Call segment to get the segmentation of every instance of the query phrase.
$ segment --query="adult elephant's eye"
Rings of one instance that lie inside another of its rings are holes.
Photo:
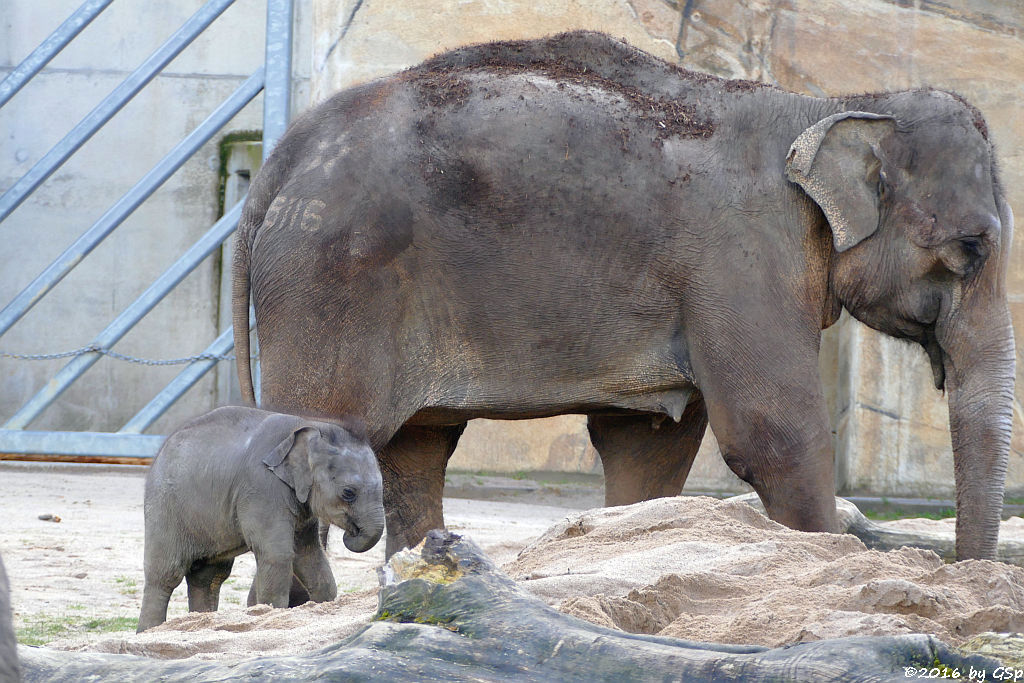
[[[976,237],[968,237],[960,240],[960,244],[965,256],[973,260],[978,259],[984,256],[983,244],[980,238]]]
[[[952,269],[959,275],[963,277],[968,277],[978,272],[986,260],[988,253],[988,248],[983,239],[979,236],[973,236],[971,237],[965,237],[957,240],[960,252],[959,267]]]
[[[347,487],[342,490],[341,495],[342,500],[347,503],[351,503],[356,499],[357,495],[356,491],[352,488]]]
[[[877,187],[877,194],[879,199],[883,201],[888,199],[889,193],[888,178],[885,172],[880,172]]]

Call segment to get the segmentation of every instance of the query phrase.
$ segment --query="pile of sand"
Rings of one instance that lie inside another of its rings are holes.
[[[557,609],[595,623],[628,631],[699,640],[772,646],[839,636],[925,632],[955,645],[982,631],[1024,631],[1024,569],[996,562],[972,561],[945,566],[932,552],[907,548],[891,552],[870,551],[854,536],[795,532],[773,522],[743,503],[704,498],[670,498],[628,506],[573,513],[541,535],[503,568],[509,575]],[[228,658],[308,652],[335,643],[368,623],[376,607],[375,589],[341,596],[333,603],[277,611],[261,605],[238,613],[187,614],[141,635],[112,635],[54,645],[70,649],[141,654],[160,657]],[[1004,524],[1005,533],[1020,534],[1024,529],[1021,519]]]
[[[700,498],[675,498],[580,513],[553,527],[504,568],[517,581],[564,612],[595,623],[627,631],[697,640],[774,646],[849,635],[931,633],[954,646],[982,631],[1024,631],[1024,569],[997,562],[970,561],[946,565],[931,551],[908,548],[890,552],[870,551],[852,535],[814,534],[793,531],[771,521],[742,502]],[[911,525],[931,531],[949,528],[948,523],[917,520]],[[1003,524],[1008,534],[1024,528],[1020,519]]]

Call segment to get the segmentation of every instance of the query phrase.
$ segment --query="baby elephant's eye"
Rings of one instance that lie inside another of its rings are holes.
[[[348,503],[352,502],[357,498],[357,494],[354,488],[347,487],[342,490],[341,495],[342,500]]]

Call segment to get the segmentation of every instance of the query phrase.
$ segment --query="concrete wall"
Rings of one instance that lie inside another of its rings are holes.
[[[446,48],[486,40],[535,37],[576,28],[603,30],[663,58],[716,75],[757,79],[816,96],[930,85],[960,91],[984,111],[997,145],[1011,205],[1021,213],[1024,201],[1024,5],[996,0],[948,0],[944,3],[873,0],[443,0],[415,3],[385,0],[297,0],[295,111],[338,89],[404,68]],[[8,301],[244,79],[262,61],[264,0],[239,0],[211,28],[0,227],[5,260],[0,271],[0,306]],[[923,352],[884,338],[846,318],[824,334],[821,367],[836,434],[838,483],[843,491],[944,496],[953,491],[945,399],[933,389]],[[212,142],[9,333],[0,338],[0,350],[32,353],[64,350],[85,345],[216,219],[217,147]],[[0,190],[5,190],[201,4],[200,0],[167,3],[114,3],[0,113]],[[477,421],[469,426],[451,467],[512,472],[537,469],[601,472],[580,417],[509,423]],[[213,257],[117,346],[118,351],[152,359],[199,353],[212,340],[225,309],[221,263]],[[181,368],[145,368],[104,359],[51,408],[32,428],[116,429]],[[0,17],[0,77],[5,75],[77,6],[77,0],[8,0]],[[8,417],[63,365],[63,361],[31,362],[0,358],[0,420]],[[722,465],[710,431],[686,487],[696,490],[746,488]],[[153,431],[165,433],[173,422],[223,401],[231,381],[222,363],[221,378],[202,381]],[[1024,495],[1024,434],[1018,401],[1008,484],[1013,495]],[[1009,293],[1015,323],[1024,319],[1024,245],[1016,241]],[[259,99],[235,119],[225,131],[260,127]]]
[[[1010,204],[1020,213],[1024,203],[1024,5],[994,0],[951,0],[941,3],[894,0],[580,0],[441,0],[427,4],[393,0],[314,0],[312,94],[318,101],[340,88],[399,70],[447,48],[487,40],[535,37],[577,28],[601,30],[659,56],[707,73],[767,81],[791,90],[819,96],[929,86],[957,90],[984,112],[998,148]],[[934,389],[923,351],[882,337],[858,323],[846,318],[823,335],[822,373],[836,434],[838,483],[841,489],[887,495],[951,496],[952,464],[944,397]],[[543,469],[594,472],[601,470],[579,417],[517,423],[476,422],[470,425],[451,463],[451,467],[508,471]],[[740,490],[745,487],[723,466],[710,431],[686,488]],[[1024,495],[1024,434],[1018,401],[1008,483],[1011,495]],[[1016,323],[1024,319],[1024,245],[1016,240],[1010,286],[1011,304]]]
[[[265,0],[239,0],[0,226],[0,305],[5,305],[29,282],[251,74],[263,62]],[[0,350],[21,353],[46,353],[82,347],[104,328],[217,219],[218,141],[224,133],[262,127],[262,97],[258,97],[22,320],[0,339]],[[0,111],[0,191],[6,190],[204,3],[200,0],[181,0],[174,2],[115,2]],[[146,358],[174,358],[200,353],[217,335],[222,269],[219,256],[206,260],[163,302],[115,347],[115,351]],[[35,423],[32,429],[117,430],[183,367],[151,368],[103,358]],[[5,0],[0,11],[0,79],[21,61],[77,7],[81,0]],[[68,361],[0,360],[0,423],[6,420]],[[297,1],[295,102],[300,109],[309,103],[311,4],[306,0]],[[154,427],[153,433],[164,433],[183,418],[210,408],[218,399],[212,372]]]

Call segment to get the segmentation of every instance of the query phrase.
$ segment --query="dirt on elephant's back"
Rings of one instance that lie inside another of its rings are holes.
[[[466,103],[473,89],[466,75],[474,72],[486,73],[498,78],[515,74],[538,75],[554,81],[561,90],[567,85],[599,90],[622,99],[635,114],[637,123],[648,128],[658,141],[674,136],[685,138],[707,138],[714,134],[715,124],[705,106],[703,113],[681,93],[686,87],[677,87],[673,97],[658,89],[667,79],[696,84],[713,82],[717,88],[732,92],[757,90],[768,86],[750,81],[726,80],[679,68],[602,35],[590,32],[570,32],[542,41],[506,41],[467,46],[435,57],[402,73],[400,77],[419,84],[423,103],[431,107],[456,109]]]
[[[972,561],[946,565],[931,551],[909,548],[888,552],[869,550],[852,535],[799,533],[774,523],[741,502],[699,498],[675,498],[580,513],[550,530],[505,568],[510,575],[563,612],[606,626],[632,632],[715,642],[777,646],[842,636],[929,633],[954,646],[983,631],[1015,632],[1024,629],[1024,569],[998,562]],[[1004,523],[1002,537],[1024,535],[1024,520],[1016,518]],[[927,530],[952,529],[949,523],[933,522]]]

